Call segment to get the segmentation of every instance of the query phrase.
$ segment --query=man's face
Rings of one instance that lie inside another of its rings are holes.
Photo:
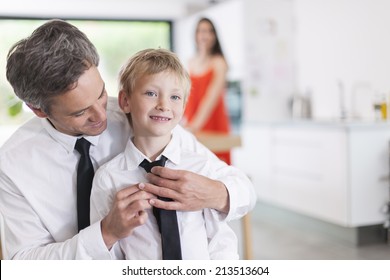
[[[106,113],[107,101],[107,93],[105,89],[104,83],[97,68],[94,66],[85,71],[84,74],[78,80],[76,88],[54,98],[50,110],[50,115],[47,117],[55,128],[59,131],[66,134],[75,136],[84,134],[90,136],[100,135],[107,128],[107,117]]]

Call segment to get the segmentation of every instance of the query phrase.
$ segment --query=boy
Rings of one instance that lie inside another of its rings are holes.
[[[114,199],[115,192],[129,185],[146,181],[146,172],[143,167],[148,161],[166,160],[166,166],[175,169],[184,169],[216,179],[224,175],[222,171],[215,168],[206,157],[194,153],[183,147],[177,134],[175,128],[182,118],[191,84],[187,73],[175,54],[169,51],[161,49],[148,49],[139,52],[133,56],[123,68],[120,74],[120,83],[119,104],[122,110],[127,116],[134,133],[133,137],[128,141],[125,151],[103,166],[97,171],[94,179],[91,197],[91,222],[97,221],[103,218],[108,212]],[[198,211],[174,211],[177,216],[178,237],[167,242],[162,231],[167,222],[154,216],[150,208],[145,207],[136,216],[142,216],[141,225],[133,230],[132,234],[116,243],[112,258],[122,258],[122,252],[126,259],[238,259],[236,236],[217,211],[210,209],[205,209]],[[164,246],[170,249],[178,245],[179,255],[172,256],[166,255]],[[148,198],[141,199],[137,202],[148,206]],[[166,245],[171,241],[178,244]]]

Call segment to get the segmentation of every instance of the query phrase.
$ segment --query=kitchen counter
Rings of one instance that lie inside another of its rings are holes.
[[[342,129],[349,128],[347,129],[361,128],[390,129],[390,120],[384,121],[362,120],[346,119],[348,120],[334,119],[290,119],[286,120],[260,121],[251,121],[245,122],[244,126],[262,126],[266,125],[279,126],[310,126],[314,128],[344,128]]]
[[[386,215],[382,210],[384,206],[389,200],[389,158],[390,122],[379,122],[304,120],[288,120],[282,121],[246,122],[241,128],[242,148],[234,154],[235,164],[250,175],[256,188],[259,200],[340,225],[350,227],[357,227],[375,225],[384,223]]]
[[[234,148],[237,147],[241,146],[241,137],[238,135],[222,133],[206,132],[196,133],[196,137],[198,140],[200,142],[209,149],[214,152],[224,152],[229,151]]]

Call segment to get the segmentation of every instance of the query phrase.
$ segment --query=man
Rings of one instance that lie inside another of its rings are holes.
[[[142,223],[143,215],[133,215],[151,207],[180,210],[198,210],[204,208],[212,208],[226,214],[225,220],[239,218],[253,208],[255,201],[253,186],[245,175],[236,169],[218,161],[220,168],[231,168],[229,174],[223,180],[217,181],[189,172],[156,167],[147,179],[151,182],[130,186],[118,192],[110,212],[100,221],[84,227],[78,227],[79,214],[77,198],[78,165],[81,153],[74,148],[81,137],[90,142],[89,155],[95,170],[124,150],[126,143],[132,132],[126,118],[119,108],[116,100],[108,98],[103,79],[98,71],[99,57],[94,46],[83,33],[73,26],[61,20],[52,20],[36,29],[31,36],[18,42],[11,48],[7,60],[7,78],[18,97],[26,103],[37,116],[16,131],[0,150],[0,211],[5,221],[7,257],[16,259],[102,259],[117,240],[132,233],[133,229]],[[178,127],[181,141],[196,152],[207,153],[212,160],[217,161],[215,157],[195,140],[192,135]],[[175,200],[170,202],[159,200],[157,196],[167,197]],[[89,200],[81,204],[89,205]]]

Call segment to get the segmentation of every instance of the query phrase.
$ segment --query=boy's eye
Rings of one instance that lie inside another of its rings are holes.
[[[172,97],[171,95],[171,99],[176,100],[180,100],[181,98],[181,97],[177,95],[173,95]]]
[[[149,91],[145,93],[147,94],[145,95],[152,96],[156,96],[156,93]]]

